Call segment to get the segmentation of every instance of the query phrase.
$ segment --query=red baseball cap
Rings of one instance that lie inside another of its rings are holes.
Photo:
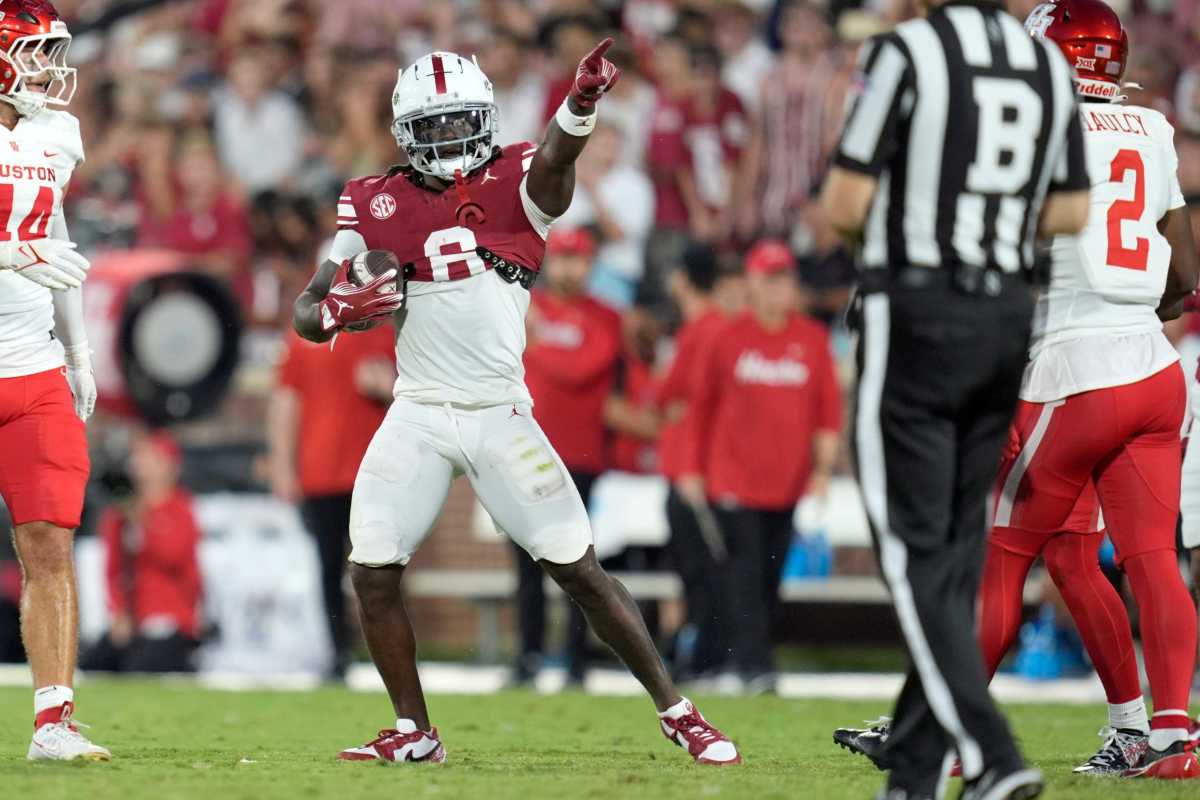
[[[182,459],[181,450],[175,438],[167,430],[160,429],[147,432],[142,440],[153,447],[163,456],[172,462],[177,463]]]
[[[756,243],[745,256],[745,268],[747,273],[772,274],[795,269],[796,265],[795,258],[790,248],[784,241],[777,239],[763,239]]]
[[[574,228],[552,229],[547,242],[547,252],[551,254],[565,254],[590,256],[595,252],[596,246],[594,238],[586,228],[576,227]]]

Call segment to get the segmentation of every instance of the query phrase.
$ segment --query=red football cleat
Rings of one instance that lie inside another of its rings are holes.
[[[1200,761],[1194,751],[1196,742],[1188,740],[1175,742],[1169,749],[1161,751],[1149,747],[1138,766],[1125,772],[1123,777],[1138,778],[1153,778],[1165,780],[1183,780],[1200,778]]]
[[[426,731],[401,732],[394,729],[381,730],[377,738],[359,747],[348,748],[338,753],[338,760],[353,761],[374,761],[443,763],[446,758],[445,748],[438,737],[437,728]]]
[[[741,755],[732,741],[705,719],[690,701],[686,701],[687,714],[675,719],[660,716],[660,725],[664,735],[671,741],[686,750],[698,764],[733,765],[742,763]]]

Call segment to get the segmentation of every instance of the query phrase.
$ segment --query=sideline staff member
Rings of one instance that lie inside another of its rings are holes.
[[[1056,46],[1032,40],[997,1],[931,2],[928,18],[909,21],[863,45],[858,97],[850,110],[823,197],[825,212],[844,239],[861,244],[861,314],[855,444],[859,479],[882,565],[912,662],[882,757],[890,771],[887,798],[933,798],[948,749],[961,758],[967,800],[1035,797],[1042,790],[1041,775],[1025,767],[1003,717],[992,701],[974,633],[974,608],[986,531],[986,502],[1015,405],[1026,356],[1033,305],[1028,283],[1035,234],[1076,234],[1087,222],[1088,180],[1070,68]]]

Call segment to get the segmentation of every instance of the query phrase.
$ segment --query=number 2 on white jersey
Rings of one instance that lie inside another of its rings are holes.
[[[1134,175],[1134,190],[1132,199],[1117,199],[1110,205],[1107,215],[1107,235],[1108,239],[1106,264],[1110,266],[1141,271],[1147,270],[1150,245],[1149,238],[1135,236],[1133,248],[1125,247],[1122,232],[1122,222],[1142,223],[1142,216],[1145,210],[1145,166],[1140,152],[1133,149],[1120,149],[1110,165],[1110,181],[1123,184],[1127,173],[1132,171]]]

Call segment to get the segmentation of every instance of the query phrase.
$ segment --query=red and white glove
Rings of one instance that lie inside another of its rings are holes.
[[[604,53],[610,48],[614,41],[610,36],[598,44],[579,64],[574,82],[568,96],[582,109],[591,109],[601,96],[615,86],[620,77],[620,69],[604,57]]]
[[[396,280],[396,270],[390,269],[362,287],[357,286],[350,282],[348,275],[350,260],[346,259],[338,268],[327,296],[319,305],[319,309],[322,331],[327,332],[341,329],[351,324],[389,316],[403,305],[404,295],[401,291],[380,294],[378,290],[384,285]]]
[[[52,290],[63,291],[79,287],[85,279],[90,266],[88,260],[77,252],[75,243],[63,240],[46,238],[37,240],[0,243],[0,269],[9,269],[38,284]]]

